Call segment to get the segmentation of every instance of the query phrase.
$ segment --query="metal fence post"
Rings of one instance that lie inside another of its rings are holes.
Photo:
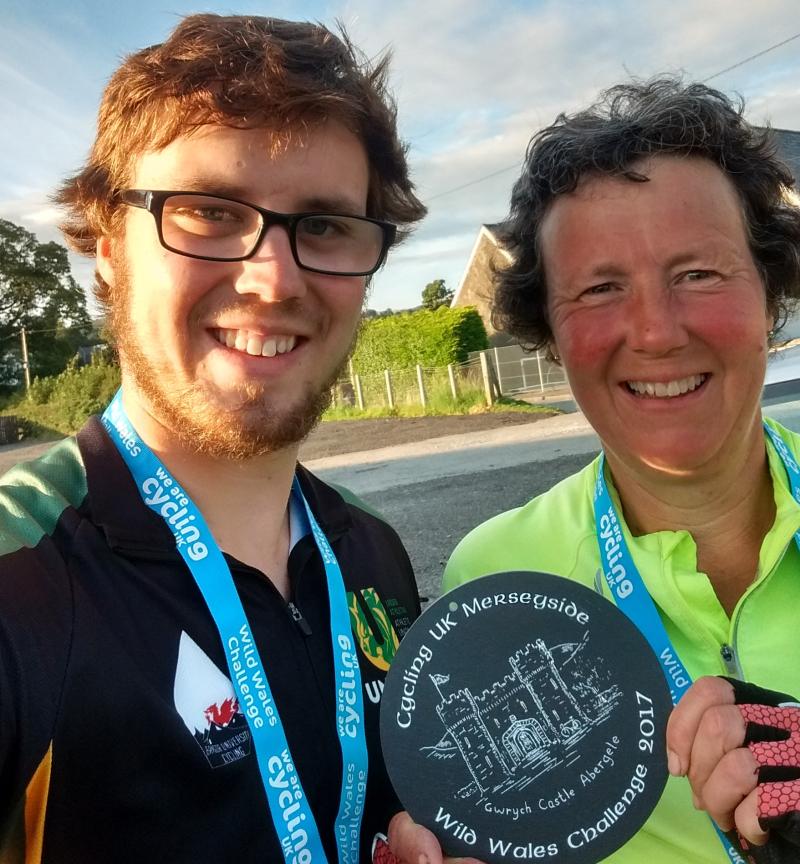
[[[422,368],[418,363],[416,366],[417,378],[419,390],[421,404],[424,409],[427,405],[427,396],[426,394]]]
[[[448,364],[448,374],[451,392],[453,397],[454,401],[458,401],[458,390],[453,364]]]
[[[541,392],[544,392],[545,389],[543,376],[541,360],[541,355],[539,349],[536,352],[536,357],[538,369],[540,388]]]
[[[362,387],[360,375],[356,374],[354,376],[354,384],[357,402],[359,410],[363,411],[365,406],[364,405],[364,400]]]
[[[491,406],[494,400],[493,397],[492,383],[489,368],[488,359],[486,355],[486,351],[480,351],[480,361],[484,387],[485,398],[487,406]]]
[[[388,404],[389,409],[394,409],[395,406],[392,385],[391,375],[390,370],[386,369],[384,372],[385,381]]]

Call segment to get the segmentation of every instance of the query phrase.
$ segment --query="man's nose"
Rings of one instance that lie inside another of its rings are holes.
[[[270,225],[252,257],[241,262],[241,271],[236,280],[236,289],[238,293],[256,295],[265,302],[278,302],[304,296],[307,290],[305,272],[298,266],[293,255],[288,230],[281,225]]]

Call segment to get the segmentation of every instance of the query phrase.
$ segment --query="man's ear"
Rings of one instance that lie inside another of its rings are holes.
[[[98,238],[96,245],[96,263],[97,269],[100,275],[107,284],[113,288],[115,284],[115,274],[112,260],[113,246],[114,242],[109,236],[102,236]]]

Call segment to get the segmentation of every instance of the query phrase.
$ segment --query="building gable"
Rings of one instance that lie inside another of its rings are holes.
[[[784,161],[791,171],[794,177],[796,187],[800,187],[800,132],[796,131],[779,129],[773,129],[772,132],[776,143],[779,157]]]

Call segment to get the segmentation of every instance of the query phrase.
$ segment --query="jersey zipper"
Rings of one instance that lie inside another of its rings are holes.
[[[312,631],[310,625],[294,602],[290,600],[287,604],[287,607],[292,619],[304,636],[312,636]]]
[[[604,596],[603,586],[607,584],[605,580],[604,574],[602,569],[597,569],[595,576],[595,590],[599,595]]]
[[[727,643],[723,643],[720,649],[720,653],[727,675],[736,679],[743,680],[743,675],[735,649],[733,646]]]
[[[795,541],[794,536],[784,548],[780,556],[768,575],[765,579],[761,579],[758,571],[752,586],[747,590],[738,603],[732,620],[731,639],[729,643],[723,643],[720,647],[720,655],[726,670],[726,674],[739,680],[744,680],[744,674],[740,664],[737,645],[738,635],[738,629],[742,607],[751,594],[756,592],[768,577],[779,568],[788,550],[790,544]]]

